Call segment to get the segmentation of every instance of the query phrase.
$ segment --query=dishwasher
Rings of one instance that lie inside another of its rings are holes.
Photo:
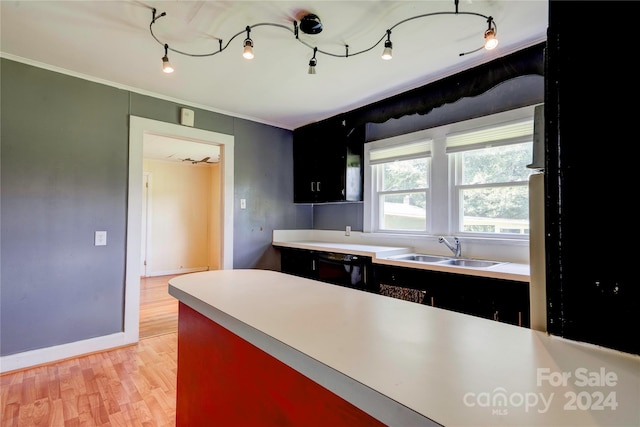
[[[373,292],[369,283],[369,275],[371,274],[372,260],[370,257],[348,254],[322,252],[318,254],[317,265],[318,280],[343,286]]]

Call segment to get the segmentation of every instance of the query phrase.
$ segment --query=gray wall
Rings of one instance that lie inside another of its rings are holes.
[[[41,69],[1,58],[1,99],[0,288],[0,355],[6,355],[63,344],[123,331],[128,169],[128,116],[133,115],[178,124],[181,105]],[[234,268],[279,268],[279,257],[270,247],[272,229],[311,228],[311,208],[293,204],[291,135],[290,131],[195,108],[197,128],[235,135],[235,168]],[[98,247],[92,244],[95,230],[108,230],[108,246]],[[238,209],[240,197],[248,199],[247,211]]]
[[[273,229],[311,229],[311,211],[309,207],[293,204],[293,177],[292,132],[240,119],[236,119],[235,139],[234,212],[234,268],[256,268],[280,270],[280,253],[271,246]],[[246,209],[240,209],[240,199],[246,199]]]

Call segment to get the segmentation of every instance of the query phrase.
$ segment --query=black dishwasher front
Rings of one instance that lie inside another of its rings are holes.
[[[369,276],[371,272],[372,262],[370,257],[349,254],[320,252],[318,253],[317,266],[318,280],[343,286],[368,291],[373,291],[372,286],[369,282]]]

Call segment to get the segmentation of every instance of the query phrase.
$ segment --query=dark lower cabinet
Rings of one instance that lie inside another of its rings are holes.
[[[371,264],[370,258],[366,258],[362,265],[363,282],[359,282],[356,286],[333,278],[321,266],[323,252],[292,248],[280,248],[281,258],[281,272],[294,275],[355,288],[366,291],[403,299],[422,304],[525,327],[530,327],[529,297],[529,283],[468,275],[376,264]]]
[[[530,327],[529,298],[529,286],[527,282],[514,281],[459,274],[449,273],[376,264],[374,268],[374,285],[379,289],[387,289],[390,285],[399,288],[398,294],[415,295],[411,290],[419,290],[422,295],[421,301],[415,301],[427,305],[525,327]]]
[[[280,248],[281,260],[281,272],[307,278],[316,279],[318,278],[318,253],[314,251],[285,248]]]

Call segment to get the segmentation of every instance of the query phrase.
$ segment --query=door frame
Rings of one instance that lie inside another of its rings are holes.
[[[129,166],[127,224],[125,291],[125,307],[124,326],[125,342],[130,343],[138,342],[139,338],[140,283],[141,263],[142,190],[141,185],[143,173],[143,142],[145,134],[153,134],[220,146],[221,152],[220,160],[221,166],[221,223],[222,245],[219,264],[224,269],[233,269],[233,209],[234,187],[234,137],[230,135],[183,126],[144,118],[131,115],[129,122]]]
[[[149,240],[149,229],[151,206],[150,193],[151,173],[147,172],[143,172],[142,207],[142,216],[141,239],[141,260],[140,258],[141,277],[147,277],[147,264]]]

